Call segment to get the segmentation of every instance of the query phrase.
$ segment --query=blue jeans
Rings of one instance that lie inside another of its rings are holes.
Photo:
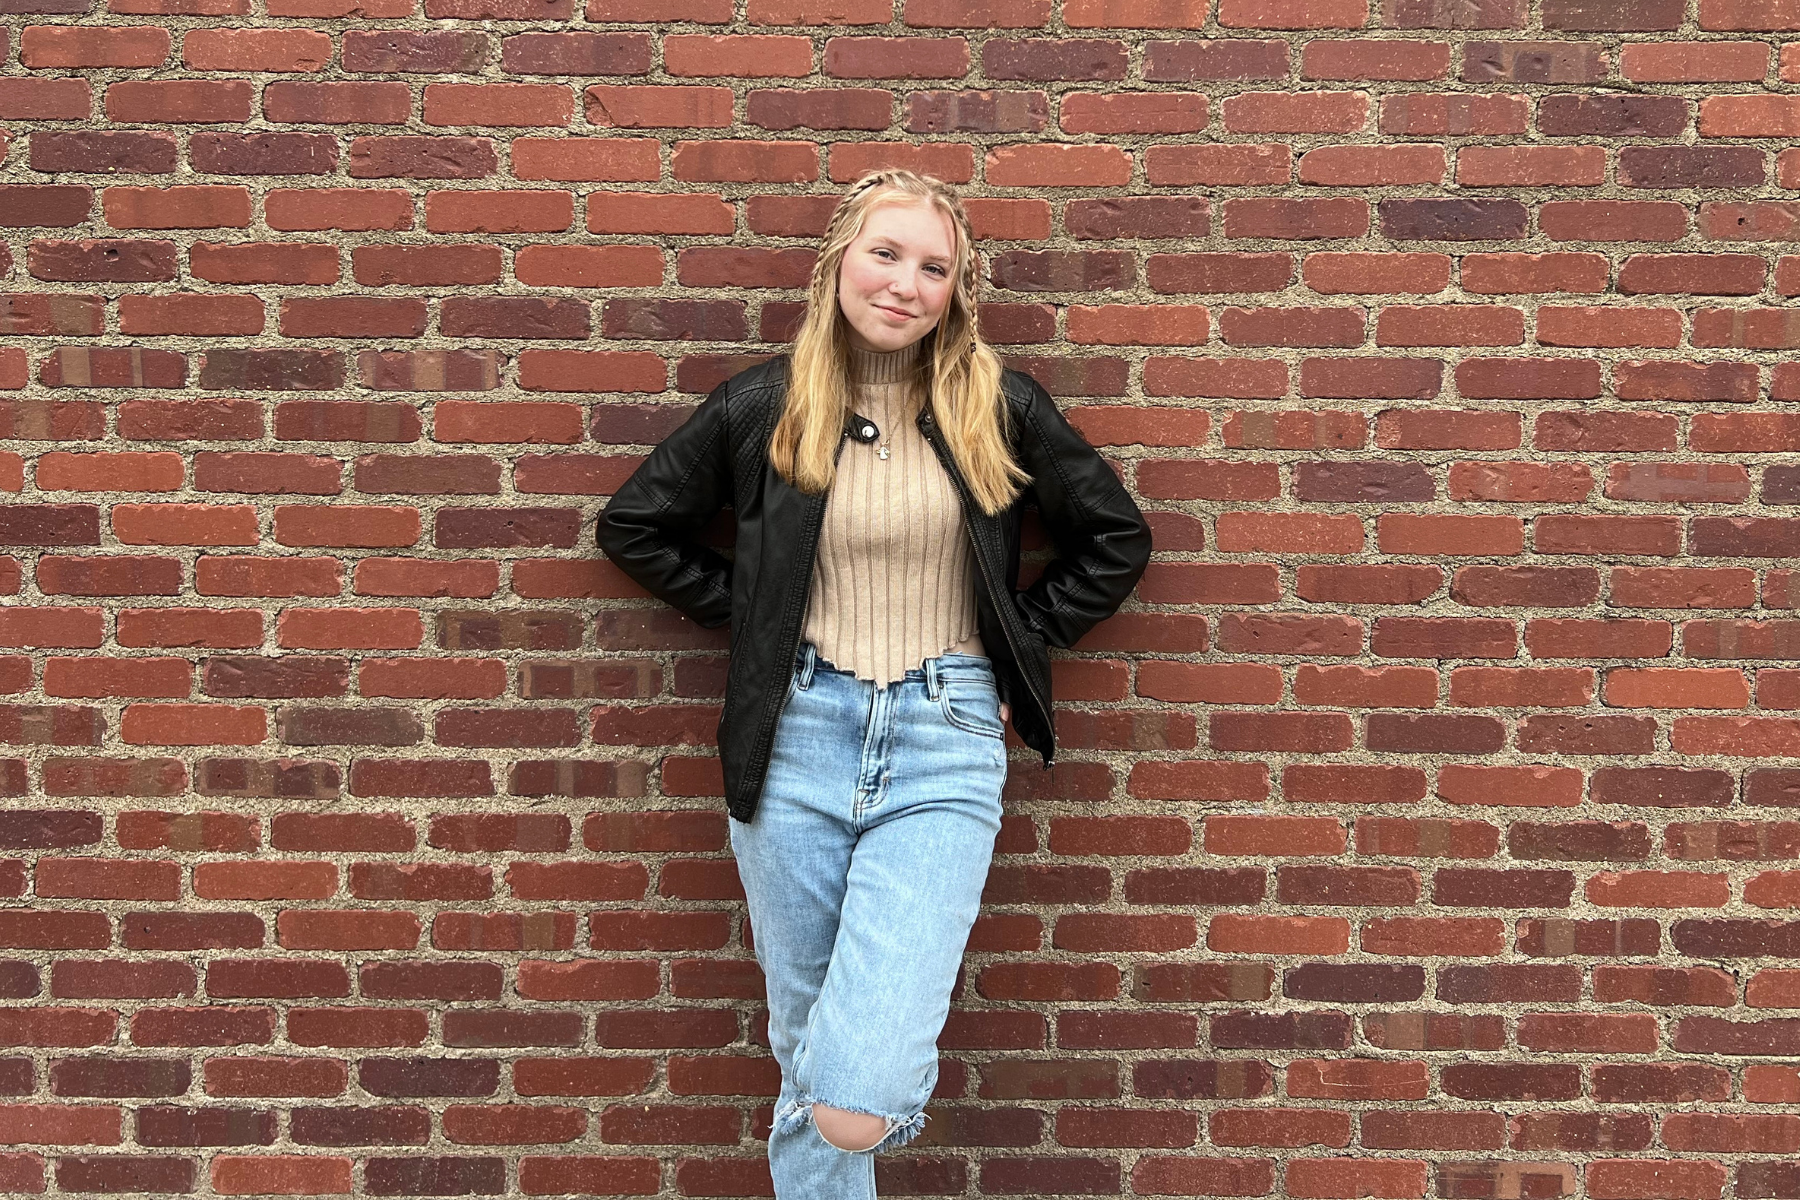
[[[937,1044],[1000,826],[1007,757],[991,660],[955,652],[934,657],[883,688],[834,667],[804,642],[796,659],[761,799],[751,822],[729,821],[731,841],[748,902],[754,950],[766,978],[770,1043],[782,1077],[767,1151],[778,1200],[870,1200],[876,1196],[873,1155],[918,1136],[938,1073]],[[823,1138],[810,1118],[813,1102],[885,1119],[886,1135],[867,1151],[844,1151]]]

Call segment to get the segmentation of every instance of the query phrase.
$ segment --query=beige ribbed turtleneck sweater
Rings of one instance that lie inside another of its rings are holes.
[[[827,501],[822,534],[811,583],[803,635],[830,664],[885,687],[929,658],[950,650],[984,656],[977,630],[975,591],[978,571],[954,485],[915,422],[924,391],[910,385],[922,343],[891,352],[850,351],[853,410],[874,422],[882,434],[874,443],[846,439]],[[890,457],[881,460],[877,449],[885,440]]]

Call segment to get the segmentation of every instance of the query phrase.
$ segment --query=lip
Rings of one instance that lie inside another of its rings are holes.
[[[905,319],[911,319],[916,315],[914,314],[887,306],[878,304],[875,304],[871,306],[883,311]]]

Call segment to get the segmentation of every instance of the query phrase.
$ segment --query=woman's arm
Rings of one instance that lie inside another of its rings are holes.
[[[1025,410],[1020,439],[1020,464],[1031,474],[1041,520],[1056,547],[1057,556],[1016,600],[1025,620],[1053,646],[1069,648],[1096,624],[1113,614],[1129,595],[1147,566],[1151,549],[1151,532],[1139,509],[1110,466],[1068,422],[1043,386],[1031,379],[1031,399]]]
[[[713,549],[692,541],[688,536],[711,521],[732,494],[727,431],[727,383],[720,383],[682,425],[657,445],[598,515],[596,539],[608,558],[651,593],[709,629],[728,623],[731,613],[732,563]]]

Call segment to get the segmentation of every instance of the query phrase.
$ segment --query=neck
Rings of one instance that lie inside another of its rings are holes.
[[[890,351],[865,350],[851,347],[849,351],[849,377],[854,384],[889,384],[902,383],[911,379],[919,361],[923,338],[899,349]]]

